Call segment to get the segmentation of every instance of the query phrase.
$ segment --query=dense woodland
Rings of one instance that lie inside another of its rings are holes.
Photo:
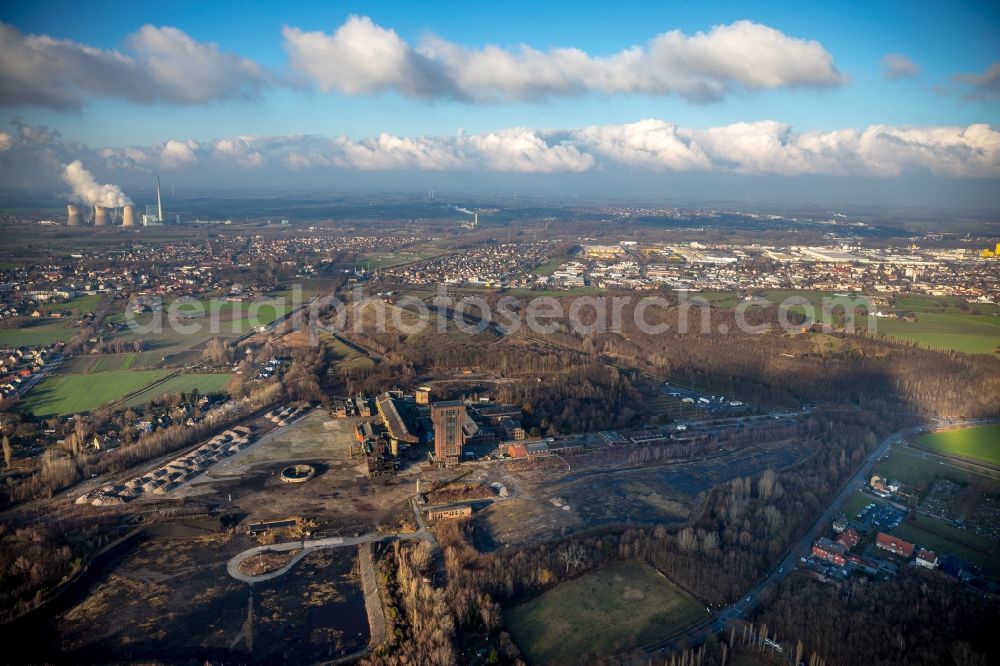
[[[957,666],[985,666],[1000,659],[1000,650],[992,633],[1000,621],[1000,610],[994,600],[938,571],[929,571],[918,568],[903,568],[898,575],[885,582],[873,583],[864,578],[852,579],[843,586],[823,584],[802,574],[783,581],[775,599],[758,613],[759,621],[765,623],[785,642],[802,641],[806,654],[813,652],[823,656],[829,665],[869,664],[876,666],[898,664],[921,666],[953,663]]]

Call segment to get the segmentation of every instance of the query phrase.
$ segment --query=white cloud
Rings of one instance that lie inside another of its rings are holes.
[[[334,163],[342,166],[364,170],[387,170],[408,169],[431,170],[460,169],[470,166],[448,141],[434,138],[404,138],[384,133],[376,137],[356,142],[346,137],[339,137],[333,141]]]
[[[572,134],[584,147],[631,168],[682,170],[698,169],[749,174],[856,176],[893,177],[923,169],[939,176],[962,177],[1000,177],[1000,133],[983,124],[960,127],[900,127],[876,125],[863,130],[844,129],[827,132],[796,132],[788,125],[774,121],[743,123],[704,129],[676,128],[661,121],[646,120],[639,123],[586,128]]]
[[[367,17],[352,16],[331,35],[320,32],[305,32],[297,28],[287,26],[283,28],[284,47],[289,56],[291,66],[309,77],[324,91],[336,90],[350,95],[380,92],[393,88],[413,97],[436,97],[447,93],[446,84],[435,64],[416,52],[392,30],[376,25]]]
[[[922,167],[939,176],[965,177],[1000,177],[1000,133],[985,124],[973,124],[966,127],[898,127],[879,125],[869,127],[859,137],[858,154],[870,173],[883,176],[897,176],[916,167]]]
[[[201,147],[196,141],[190,139],[186,140],[170,139],[163,143],[147,147],[132,146],[121,148],[105,148],[99,152],[109,167],[131,169],[146,171],[162,169],[178,169],[198,163],[200,159]]]
[[[593,156],[570,144],[548,142],[540,131],[523,128],[515,128],[472,135],[460,135],[457,145],[470,149],[474,160],[486,169],[496,171],[535,172],[543,173],[558,172],[576,172],[588,170],[594,163]]]
[[[882,74],[883,78],[893,81],[916,78],[921,72],[921,67],[907,56],[897,53],[889,53],[882,57],[880,62],[882,67]]]
[[[177,28],[146,25],[129,37],[128,42],[136,54],[137,62],[151,77],[151,83],[167,101],[195,104],[218,99],[253,96],[269,78],[262,67],[250,60],[237,55],[220,52],[216,43],[199,43]]]
[[[252,136],[240,136],[216,141],[214,145],[214,153],[218,156],[229,160],[235,164],[247,168],[257,168],[265,166],[267,162],[263,155],[256,147],[259,138]]]
[[[685,130],[684,133],[708,155],[715,169],[751,174],[768,173],[786,175],[812,174],[843,175],[856,172],[859,166],[854,159],[855,130],[843,130],[825,133],[819,132],[795,133],[789,125],[773,121],[739,123],[702,130]]]
[[[358,140],[343,136],[330,138],[312,135],[293,135],[285,137],[239,137],[216,141],[213,155],[242,166],[256,166],[247,162],[247,155],[260,155],[252,159],[269,164],[282,164],[293,169],[320,167],[335,167],[368,171],[391,170],[453,171],[460,170],[477,170],[539,173],[586,170],[593,165],[594,157],[568,142],[548,138],[545,132],[522,128],[514,128],[472,135],[461,133],[453,137],[402,137],[386,133]]]
[[[233,54],[222,53],[215,44],[197,42],[179,29],[168,27],[144,26],[126,40],[131,53],[95,48],[69,40],[59,40],[43,35],[26,35],[10,24],[0,23],[0,104],[7,106],[32,105],[63,109],[79,108],[90,97],[122,98],[137,103],[199,104],[216,100],[254,96],[270,77],[265,70],[252,61]]]
[[[394,31],[374,24],[369,18],[353,16],[331,34],[286,27],[282,33],[292,67],[313,81],[321,90],[357,94],[394,90],[409,96],[423,98],[447,97],[477,102],[502,102],[591,93],[608,94],[628,93],[658,95],[676,94],[699,102],[718,100],[730,92],[787,87],[828,87],[842,85],[846,79],[837,69],[830,54],[818,42],[791,37],[770,27],[748,21],[739,21],[688,36],[678,30],[659,34],[644,46],[632,46],[610,56],[593,56],[577,48],[556,48],[544,51],[523,45],[508,49],[492,45],[474,50],[433,36],[413,48]]]
[[[572,133],[577,140],[598,154],[620,163],[639,168],[682,171],[697,169],[703,170],[711,168],[711,162],[699,146],[679,133],[677,126],[660,120],[649,119],[630,124],[587,127]]]
[[[198,143],[190,139],[186,141],[168,140],[160,150],[159,161],[164,168],[177,168],[195,163],[199,160],[195,152],[199,147]]]

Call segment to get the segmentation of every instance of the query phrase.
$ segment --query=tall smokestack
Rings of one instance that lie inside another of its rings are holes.
[[[108,222],[108,208],[101,206],[94,206],[94,226],[107,226]]]
[[[158,175],[156,177],[157,207],[158,215],[158,220],[162,223],[164,222],[160,188],[160,181]]]
[[[123,208],[123,218],[122,227],[131,227],[135,225],[135,213],[133,205],[128,205]]]
[[[79,205],[69,204],[67,206],[67,226],[80,226],[82,219]]]

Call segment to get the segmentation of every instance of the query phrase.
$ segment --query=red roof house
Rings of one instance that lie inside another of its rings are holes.
[[[818,559],[824,560],[832,563],[839,567],[845,565],[845,548],[842,544],[833,542],[827,538],[823,537],[818,539],[812,546],[812,555]]]
[[[921,566],[932,569],[938,567],[938,556],[932,551],[927,550],[923,548],[920,548],[917,553],[915,563]]]
[[[888,551],[894,554],[908,558],[913,556],[914,548],[914,544],[911,543],[889,534],[879,532],[877,536],[876,543],[877,547]]]
[[[848,528],[838,535],[835,541],[843,545],[846,550],[851,550],[860,542],[861,538],[859,533],[855,530],[851,528]]]

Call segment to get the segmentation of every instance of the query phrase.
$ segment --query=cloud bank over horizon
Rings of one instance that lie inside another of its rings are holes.
[[[363,171],[457,171],[527,173],[577,173],[618,168],[652,172],[693,172],[793,176],[807,175],[894,178],[915,172],[950,178],[1000,178],[1000,132],[985,124],[919,127],[879,125],[830,131],[799,131],[778,121],[763,121],[706,128],[685,128],[657,118],[631,123],[564,129],[509,128],[473,134],[405,137],[384,133],[363,139],[305,134],[274,136],[237,136],[202,142],[191,139],[171,139],[155,145],[93,149],[78,143],[63,141],[58,132],[23,124],[0,140],[0,158],[7,167],[33,159],[60,166],[79,159],[92,168],[170,171],[205,166],[243,170],[272,170],[283,172],[321,168]]]

